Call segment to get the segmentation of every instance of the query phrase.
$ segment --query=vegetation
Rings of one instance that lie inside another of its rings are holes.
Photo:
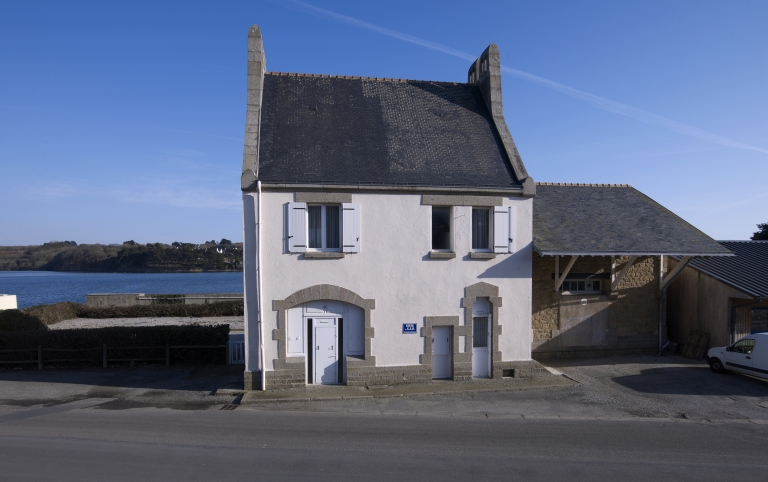
[[[228,342],[229,326],[225,324],[209,326],[157,326],[96,328],[92,329],[4,331],[0,332],[0,350],[27,350],[22,352],[0,353],[0,361],[17,361],[36,362],[38,356],[37,347],[62,350],[82,349],[83,351],[44,352],[46,357],[54,357],[44,362],[46,366],[58,365],[66,361],[66,366],[81,365],[93,365],[100,366],[103,362],[103,344],[113,348],[109,350],[110,365],[121,359],[126,363],[128,359],[149,359],[157,363],[165,363],[166,346],[220,347]],[[171,363],[208,364],[226,364],[226,350],[222,348],[177,348],[170,351]],[[36,363],[20,363],[16,366],[38,369]],[[119,350],[120,347],[134,347],[134,349]]]
[[[41,320],[36,317],[15,309],[9,309],[0,311],[0,332],[22,331],[35,330],[48,330],[47,326]]]
[[[759,231],[755,232],[751,238],[751,240],[768,240],[768,223],[760,223],[762,224],[757,224]]]
[[[0,247],[0,270],[38,270],[61,271],[110,272],[179,272],[202,271],[242,271],[242,243],[233,243],[229,240],[223,239],[219,242],[212,240],[200,245],[196,244],[175,242],[170,245],[159,243],[139,244],[132,240],[119,245],[84,244],[79,246],[74,241],[52,242],[39,246],[24,246]]]
[[[161,304],[139,305],[123,307],[89,307],[83,304],[71,302],[65,302],[31,307],[21,310],[8,310],[0,311],[0,331],[6,313],[14,311],[33,318],[44,325],[50,325],[64,320],[78,318],[90,318],[94,319],[115,318],[164,317],[201,317],[244,316],[244,306],[242,301],[224,301],[208,304]]]

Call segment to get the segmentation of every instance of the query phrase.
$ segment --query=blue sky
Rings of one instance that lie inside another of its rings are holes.
[[[768,1],[530,2],[372,2],[309,0],[305,3],[278,0],[212,3],[178,2],[2,2],[0,10],[0,245],[35,244],[53,240],[74,240],[80,243],[161,242],[242,239],[239,184],[246,96],[246,46],[248,27],[256,22],[263,31],[268,70],[455,81],[465,81],[468,62],[492,42],[500,47],[506,120],[530,174],[536,181],[629,183],[716,239],[747,239],[761,222],[768,222],[768,40]]]

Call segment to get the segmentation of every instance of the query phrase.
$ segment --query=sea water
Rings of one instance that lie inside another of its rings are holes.
[[[66,301],[85,303],[85,295],[99,293],[190,294],[215,293],[243,293],[243,272],[169,273],[92,273],[36,271],[0,271],[0,294],[16,294],[19,308]]]

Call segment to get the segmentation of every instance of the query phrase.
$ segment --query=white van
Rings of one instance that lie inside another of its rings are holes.
[[[728,347],[720,347],[712,348],[708,351],[709,363],[712,370],[717,373],[722,373],[726,370],[743,373],[762,378],[768,379],[768,333],[756,333],[745,337]]]

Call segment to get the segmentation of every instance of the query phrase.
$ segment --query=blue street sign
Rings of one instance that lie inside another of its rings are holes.
[[[402,333],[405,334],[413,334],[417,333],[417,327],[416,323],[405,323],[403,324]]]

